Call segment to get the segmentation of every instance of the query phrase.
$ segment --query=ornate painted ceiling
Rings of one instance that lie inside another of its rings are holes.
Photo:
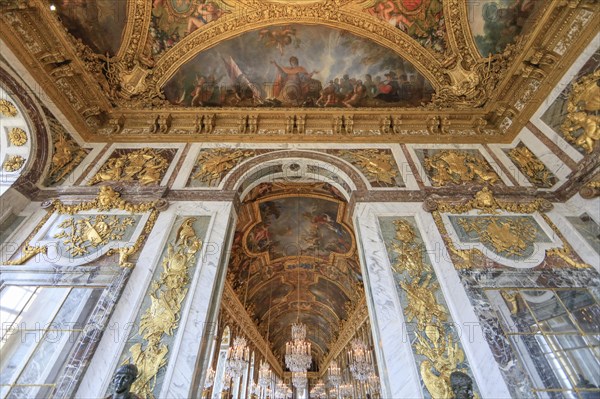
[[[201,138],[205,141],[328,141],[334,140],[413,142],[510,142],[585,44],[595,35],[599,17],[595,0],[536,1],[532,0],[327,0],[315,1],[222,0],[208,1],[176,0],[13,0],[0,11],[3,40],[18,59],[29,65],[31,73],[85,139],[99,141],[186,141]]]
[[[305,184],[301,185],[262,183],[247,195],[248,199],[241,207],[228,270],[228,280],[253,319],[263,337],[269,337],[273,352],[283,364],[286,343],[291,337],[291,324],[298,320],[309,326],[307,336],[312,345],[312,353],[315,366],[320,364],[338,337],[344,321],[364,296],[361,273],[356,254],[354,235],[344,220],[345,202],[336,190],[327,184]]]

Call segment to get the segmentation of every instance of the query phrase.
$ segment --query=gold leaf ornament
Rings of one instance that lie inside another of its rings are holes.
[[[25,162],[25,160],[22,156],[18,155],[11,155],[3,164],[3,169],[7,172],[15,172],[22,168]]]
[[[23,146],[27,141],[28,140],[26,132],[23,129],[19,128],[12,128],[8,133],[8,138],[11,145],[16,146]]]

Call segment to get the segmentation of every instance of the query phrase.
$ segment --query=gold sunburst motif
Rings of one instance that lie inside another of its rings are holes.
[[[7,117],[15,117],[17,114],[17,110],[14,104],[11,102],[5,99],[0,99],[0,115]]]
[[[8,138],[11,145],[16,146],[23,146],[27,141],[27,135],[25,131],[23,129],[19,128],[12,128],[8,133]]]
[[[22,156],[18,155],[11,155],[3,164],[3,169],[7,172],[15,172],[22,168],[25,162],[25,160]]]
[[[63,230],[53,236],[56,238],[63,239],[62,242],[67,252],[74,257],[82,256],[90,253],[91,249],[105,245],[110,241],[122,239],[126,229],[134,224],[134,219],[130,217],[120,218],[117,216],[98,215],[91,217],[86,217],[78,219],[72,217],[65,220],[57,226]]]
[[[479,155],[474,155],[463,151],[445,150],[433,155],[425,158],[424,162],[429,175],[434,186],[444,186],[450,184],[463,184],[475,181],[493,184],[499,180],[498,175],[494,172],[486,161]]]
[[[482,243],[487,246],[492,247],[496,253],[508,256],[523,256],[535,241],[537,231],[531,220],[525,217],[510,218],[484,217],[478,217],[476,218],[459,218],[458,223],[467,233],[474,232]]]
[[[242,161],[256,154],[251,150],[247,150],[223,148],[216,148],[203,151],[198,155],[195,166],[195,172],[190,179],[204,182],[208,185],[217,185],[226,174]]]

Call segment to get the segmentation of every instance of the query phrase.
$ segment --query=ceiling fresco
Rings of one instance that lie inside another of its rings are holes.
[[[445,20],[443,10],[442,0],[371,0],[369,5],[365,10],[370,14],[396,27],[409,35],[425,47],[434,51],[442,53],[446,52],[447,48],[447,33]]]
[[[482,56],[486,57],[489,55],[503,52],[507,45],[514,43],[523,30],[529,25],[531,27],[531,23],[537,10],[542,7],[544,2],[539,0],[468,0],[469,20],[474,39],[478,49]]]
[[[127,19],[127,1],[123,0],[61,0],[54,3],[61,21],[70,33],[74,36],[80,39],[96,53],[115,55],[119,50],[122,40],[122,35]]]
[[[581,45],[594,39],[600,19],[596,0],[560,1],[518,0],[313,0],[302,1],[256,0],[56,0],[50,8],[47,1],[10,2],[0,10],[4,41],[78,132],[86,141],[192,141],[202,136],[205,141],[302,141],[302,135],[321,142],[337,139],[342,141],[422,143],[427,142],[446,143],[511,143],[582,50]]]
[[[221,1],[206,1],[200,2],[196,0],[154,0],[152,4],[152,15],[150,24],[148,41],[146,44],[145,52],[149,55],[151,60],[157,60],[166,51],[171,48],[186,36],[208,24],[215,21],[225,14],[231,12],[230,6]]]
[[[319,329],[308,329],[308,338],[313,344],[313,357],[317,364],[327,353],[330,344],[336,339],[341,322],[348,317],[348,310],[363,297],[362,282],[353,235],[350,229],[343,221],[346,204],[322,184],[280,184],[263,183],[252,190],[240,209],[228,270],[228,280],[263,334],[269,332],[273,352],[282,357],[285,350],[285,342],[289,339],[291,324],[298,319]]]
[[[220,43],[216,46],[199,54],[181,68],[164,87],[165,96],[172,104],[186,106],[300,106],[347,107],[418,106],[429,101],[433,92],[431,85],[410,63],[389,49],[343,30],[320,26],[290,24],[290,25],[259,29]]]

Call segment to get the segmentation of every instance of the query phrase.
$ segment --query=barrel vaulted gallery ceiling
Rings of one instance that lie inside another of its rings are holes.
[[[594,33],[599,23],[595,0],[532,0],[483,1],[465,0],[302,0],[298,1],[240,0],[193,1],[189,0],[11,0],[0,11],[1,38],[85,139],[97,141],[299,141],[462,142],[511,142]],[[353,85],[360,79],[366,92],[353,96]],[[390,81],[401,90],[385,91]]]

